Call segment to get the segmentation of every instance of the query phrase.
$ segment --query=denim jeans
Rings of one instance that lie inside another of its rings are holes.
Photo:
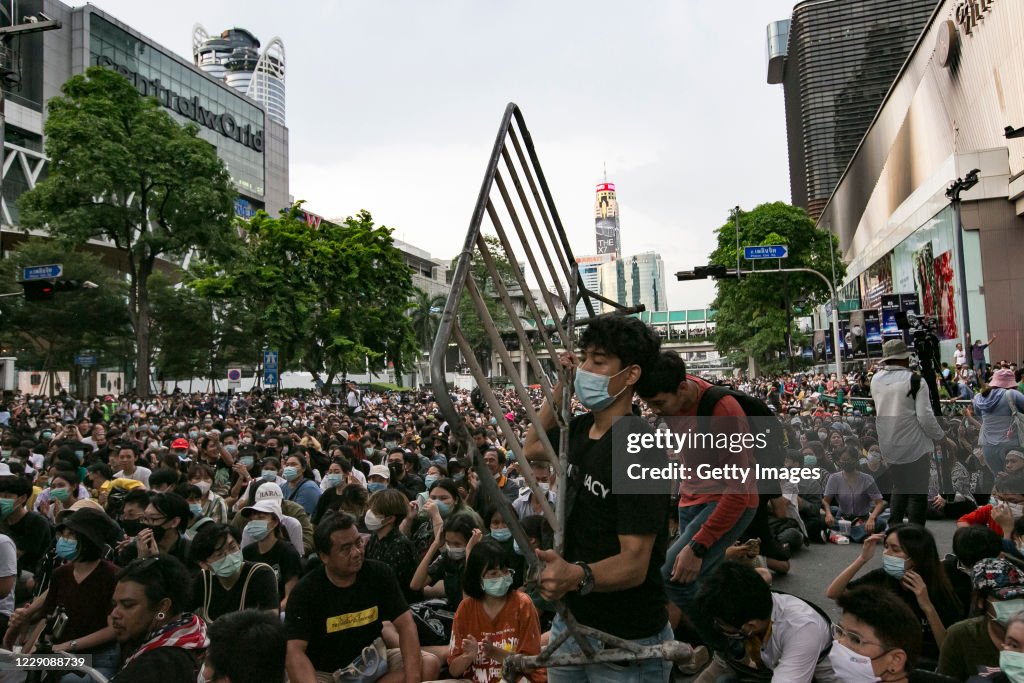
[[[756,513],[756,508],[747,508],[730,530],[709,547],[703,559],[697,579],[687,584],[671,581],[670,577],[677,556],[699,531],[704,522],[711,516],[717,505],[717,501],[679,508],[679,536],[667,552],[666,561],[662,568],[662,573],[670,600],[687,616],[692,616],[693,603],[701,580],[723,560],[726,549],[735,543],[746,530],[748,525]]]
[[[91,652],[92,662],[92,668],[105,676],[109,679],[117,671],[120,658],[120,651],[119,646],[116,642],[107,645],[101,646]],[[75,673],[69,673],[60,678],[60,683],[89,683],[95,680],[91,676]]]
[[[591,683],[669,683],[672,665],[670,661],[660,659],[651,659],[627,663],[599,663],[548,668],[547,673],[549,683],[579,683],[587,681]],[[673,640],[672,628],[666,623],[661,632],[645,638],[630,641],[641,645],[654,645]],[[570,637],[556,651],[557,655],[578,654],[582,651],[574,638]],[[560,616],[555,616],[549,637],[554,640],[566,627]],[[595,653],[608,648],[604,644],[592,638],[587,638]]]

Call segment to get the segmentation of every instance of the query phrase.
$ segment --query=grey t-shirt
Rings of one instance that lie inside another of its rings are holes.
[[[17,565],[17,552],[16,547],[12,539],[6,535],[0,534],[0,578],[6,578],[12,576],[16,576],[18,572]],[[13,588],[8,595],[0,599],[0,613],[9,617],[13,612],[15,607],[15,592]]]

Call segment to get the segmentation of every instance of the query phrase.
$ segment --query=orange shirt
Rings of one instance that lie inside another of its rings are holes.
[[[494,620],[484,610],[483,601],[468,597],[462,600],[454,617],[452,637],[448,659],[449,665],[463,653],[462,644],[465,637],[472,636],[482,646],[474,662],[461,677],[479,683],[498,683],[501,679],[502,663],[484,654],[482,645],[488,644],[511,653],[534,655],[540,654],[540,630],[537,612],[531,599],[523,592],[517,590],[509,592],[504,606]],[[538,669],[527,676],[532,683],[544,683],[547,679],[545,669]]]

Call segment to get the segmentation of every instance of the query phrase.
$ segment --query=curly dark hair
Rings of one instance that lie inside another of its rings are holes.
[[[661,340],[653,329],[636,318],[613,314],[606,314],[594,318],[580,336],[579,345],[582,350],[597,349],[620,360],[623,367],[639,365],[643,374],[657,361]]]

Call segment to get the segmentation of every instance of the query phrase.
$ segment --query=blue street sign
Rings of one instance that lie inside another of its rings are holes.
[[[770,246],[746,246],[743,248],[745,260],[779,259],[788,257],[788,247],[781,245],[772,245]]]
[[[265,368],[263,376],[263,384],[266,386],[276,386],[278,383],[278,373],[276,369],[271,369]]]
[[[60,278],[63,274],[63,268],[62,264],[53,264],[49,265],[44,265],[27,267],[23,269],[23,281],[43,280]]]
[[[272,369],[276,371],[278,368],[278,352],[275,350],[264,350],[263,355],[263,365],[265,369]]]
[[[75,365],[82,367],[94,367],[96,364],[96,358],[95,354],[85,353],[75,355]]]

